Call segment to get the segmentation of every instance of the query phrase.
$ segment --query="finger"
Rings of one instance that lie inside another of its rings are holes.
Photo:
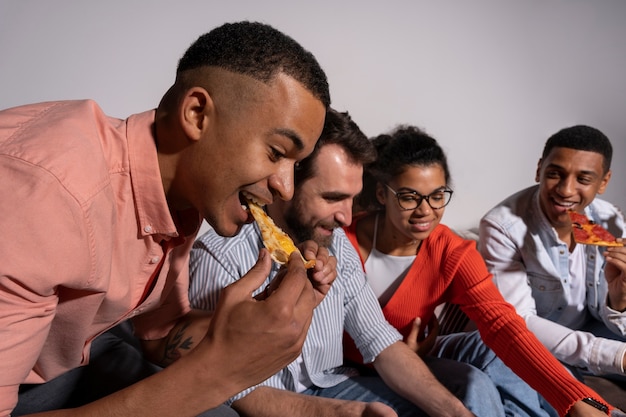
[[[321,249],[328,251],[324,248],[320,248],[318,244],[312,240],[308,240],[303,242],[298,246],[300,246],[300,250],[303,256],[307,260],[316,260],[316,265],[318,260],[324,263],[324,258],[319,255]],[[317,264],[314,268],[318,268]]]
[[[608,264],[612,264],[623,271],[626,267],[626,253],[623,251],[605,251],[604,255]]]
[[[318,271],[314,271],[310,272],[311,279],[315,285],[328,285],[333,283],[337,276],[337,259],[331,256],[327,260],[322,269]]]
[[[605,253],[612,254],[626,254],[626,246],[609,246],[611,247],[607,247]],[[618,239],[618,242],[622,240],[623,239]]]
[[[407,345],[414,351],[416,352],[419,346],[417,342],[418,337],[420,332],[421,324],[421,317],[416,317],[414,321],[409,334],[406,341]]]
[[[288,305],[293,305],[297,303],[303,291],[307,288],[312,289],[311,284],[309,281],[306,270],[303,263],[298,254],[294,252],[290,256],[283,276],[272,294],[281,299],[280,301],[288,303]]]

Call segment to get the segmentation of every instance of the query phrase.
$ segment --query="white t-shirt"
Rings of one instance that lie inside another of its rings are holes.
[[[416,255],[402,256],[397,256],[385,254],[376,249],[378,218],[378,214],[375,219],[372,249],[364,264],[366,273],[366,278],[370,286],[373,290],[381,305],[384,306],[395,292],[406,275],[410,267],[415,259]]]
[[[568,280],[570,296],[563,315],[564,320],[561,324],[574,329],[581,328],[587,319],[586,306],[585,268],[586,269],[584,245],[576,244],[575,248],[569,255],[569,280]]]

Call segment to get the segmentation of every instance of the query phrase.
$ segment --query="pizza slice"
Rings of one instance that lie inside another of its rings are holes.
[[[261,231],[264,246],[268,249],[273,260],[280,264],[286,264],[292,252],[299,251],[290,237],[285,232],[275,225],[274,221],[268,216],[261,206],[254,202],[248,200],[248,207],[255,220],[258,224]],[[306,269],[313,268],[315,264],[315,260],[307,260],[300,254]]]
[[[572,231],[575,241],[582,244],[602,246],[623,246],[624,244],[616,241],[616,238],[607,230],[600,225],[588,219],[586,215],[572,211],[568,212],[572,225]]]

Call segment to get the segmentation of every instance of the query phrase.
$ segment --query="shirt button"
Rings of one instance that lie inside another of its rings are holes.
[[[145,226],[144,228],[144,232],[148,233],[152,232],[152,227],[150,226]]]
[[[564,250],[560,250],[560,254],[563,255],[564,254]]]
[[[590,255],[590,257],[588,257],[592,260],[595,259],[595,255]]]
[[[153,264],[158,263],[160,259],[158,256],[155,256],[150,259],[150,263]]]

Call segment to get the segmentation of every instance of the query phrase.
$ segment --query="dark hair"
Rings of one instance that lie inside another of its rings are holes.
[[[360,129],[347,112],[339,112],[331,108],[327,112],[322,133],[316,144],[312,153],[298,164],[295,171],[295,183],[300,184],[314,175],[314,161],[323,146],[331,144],[335,144],[343,148],[352,162],[359,163],[365,166],[375,160],[376,156],[376,152],[373,144]]]
[[[177,69],[177,76],[186,71],[207,66],[219,67],[239,74],[243,74],[266,83],[280,73],[288,75],[298,81],[328,108],[330,104],[330,94],[326,75],[313,55],[290,37],[268,25],[256,22],[244,22],[228,23],[214,29],[198,38],[188,49],[180,60]]]
[[[378,154],[377,160],[365,167],[363,179],[363,190],[356,200],[357,210],[376,210],[382,208],[376,197],[376,187],[377,183],[387,184],[390,180],[404,172],[410,166],[426,166],[439,165],[443,169],[446,183],[450,183],[450,175],[446,155],[436,140],[418,127],[406,125],[401,125],[388,134],[382,134],[374,138],[373,142]]]
[[[608,137],[599,130],[590,126],[580,125],[565,128],[552,135],[547,141],[543,150],[542,159],[546,158],[554,147],[560,147],[593,152],[603,155],[603,169],[605,174],[609,171],[612,157],[612,146]]]

